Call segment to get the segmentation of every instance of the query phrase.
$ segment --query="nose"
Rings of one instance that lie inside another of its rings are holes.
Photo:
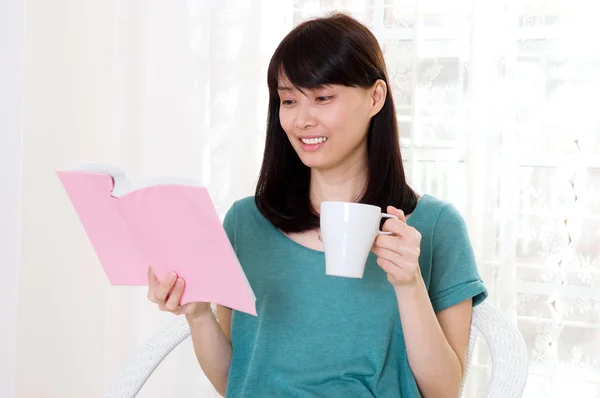
[[[314,127],[316,124],[316,120],[312,112],[311,106],[307,104],[303,101],[304,102],[297,105],[296,109],[297,111],[295,119],[295,127],[299,129],[306,129],[310,127]]]

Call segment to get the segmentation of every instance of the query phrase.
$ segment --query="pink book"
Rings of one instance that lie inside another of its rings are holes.
[[[255,297],[223,227],[207,190],[194,181],[176,180],[155,180],[136,185],[130,184],[123,172],[113,166],[91,163],[56,172],[85,230],[111,285],[147,286],[149,266],[160,280],[172,271],[187,282],[180,305],[196,301],[217,303],[236,310],[256,315]]]

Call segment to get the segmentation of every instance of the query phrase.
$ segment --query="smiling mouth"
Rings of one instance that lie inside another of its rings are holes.
[[[300,139],[303,144],[309,145],[313,145],[320,144],[326,141],[327,141],[327,137],[320,137],[316,138],[302,138]]]

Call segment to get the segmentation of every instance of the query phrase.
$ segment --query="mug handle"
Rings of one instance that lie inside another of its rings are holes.
[[[396,216],[385,213],[381,213],[381,218],[390,218],[399,219]],[[379,229],[378,234],[381,235],[391,235],[392,233],[393,232],[388,232],[380,231]]]

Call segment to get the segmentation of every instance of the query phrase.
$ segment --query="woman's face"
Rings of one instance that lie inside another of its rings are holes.
[[[337,85],[324,86],[316,89],[296,89],[283,74],[279,79],[278,90],[280,101],[280,109],[279,116],[281,125],[293,147],[305,165],[318,170],[331,170],[364,159],[367,152],[366,138],[370,120],[381,108],[385,100],[386,90],[384,81],[377,81],[374,86],[367,89]]]

